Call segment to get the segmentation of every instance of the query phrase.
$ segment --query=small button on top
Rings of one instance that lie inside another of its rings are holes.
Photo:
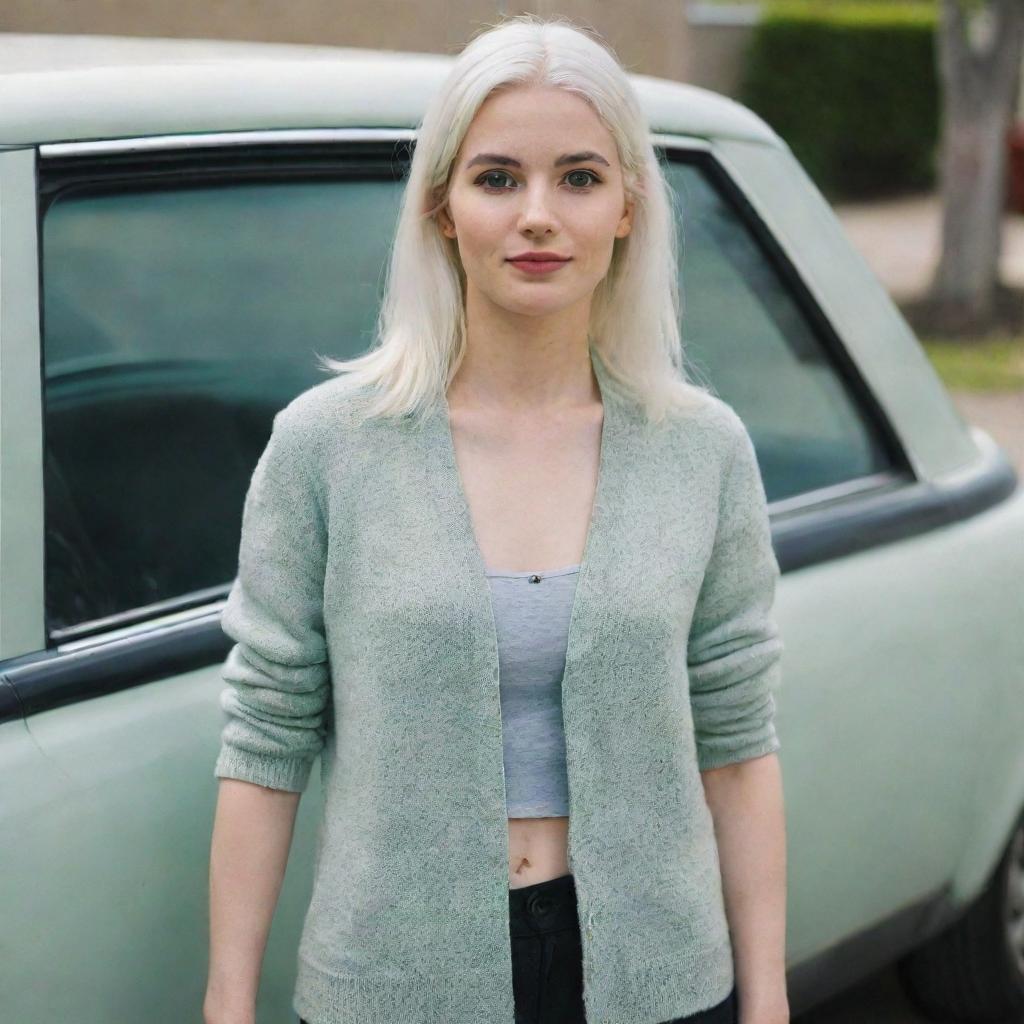
[[[534,583],[539,583],[541,580],[541,575],[535,574],[529,577],[529,582]]]

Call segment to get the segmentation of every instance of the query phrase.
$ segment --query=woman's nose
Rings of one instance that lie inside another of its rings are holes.
[[[539,226],[550,226],[556,222],[553,199],[549,191],[545,188],[531,189],[524,190],[523,204],[520,214],[520,227],[535,229]]]

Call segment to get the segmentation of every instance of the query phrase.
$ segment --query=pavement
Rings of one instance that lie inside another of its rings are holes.
[[[925,292],[938,261],[941,241],[941,204],[938,194],[929,193],[874,202],[833,204],[833,208],[849,238],[897,303],[913,300]],[[950,389],[951,397],[965,419],[982,427],[1005,449],[1024,477],[1024,390],[997,392],[973,392]],[[1024,289],[1024,214],[1009,213],[1005,215],[1000,271],[1005,283]]]

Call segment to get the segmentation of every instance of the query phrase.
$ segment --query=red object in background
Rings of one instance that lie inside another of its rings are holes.
[[[1007,132],[1007,183],[1005,208],[1011,212],[1024,213],[1024,121],[1016,121]]]

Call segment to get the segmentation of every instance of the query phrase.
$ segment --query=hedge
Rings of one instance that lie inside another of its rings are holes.
[[[869,197],[930,188],[935,184],[940,102],[935,49],[937,5],[919,2],[813,3],[778,0],[764,4],[746,54],[738,98],[767,121],[782,136],[829,199]]]

